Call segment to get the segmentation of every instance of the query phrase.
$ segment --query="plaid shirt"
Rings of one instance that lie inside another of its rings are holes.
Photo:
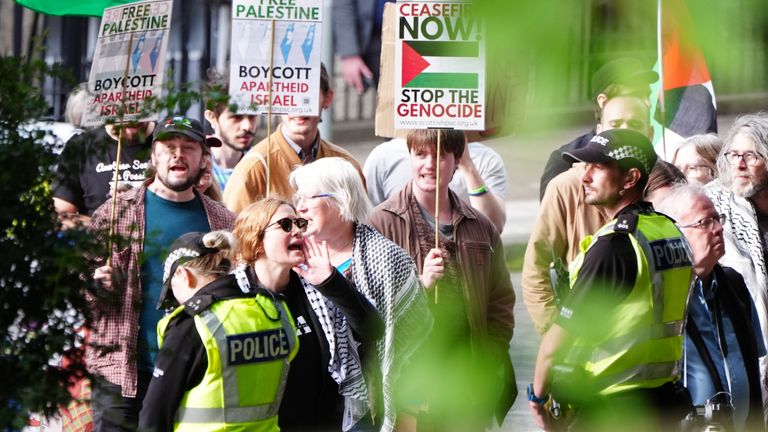
[[[117,237],[124,240],[114,242],[112,250],[112,267],[114,271],[114,283],[112,288],[119,297],[106,301],[102,299],[95,301],[92,307],[96,309],[91,336],[91,348],[87,349],[86,363],[90,372],[100,376],[112,383],[121,386],[123,397],[135,397],[137,390],[137,372],[136,349],[139,330],[139,321],[142,294],[139,259],[142,253],[145,227],[145,193],[151,179],[139,188],[120,194],[117,198],[117,216],[115,224],[115,233]],[[231,230],[234,223],[235,216],[219,203],[195,192],[202,201],[211,230]],[[88,230],[107,239],[112,203],[111,198],[97,209]],[[107,258],[95,259],[96,266],[104,265]]]

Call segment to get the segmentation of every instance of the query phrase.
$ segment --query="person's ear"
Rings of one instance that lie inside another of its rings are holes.
[[[639,182],[642,177],[642,175],[639,169],[635,167],[631,167],[625,175],[625,179],[623,187],[624,190],[628,190],[634,188]]]
[[[596,98],[596,102],[597,104],[601,109],[604,108],[604,105],[608,98],[605,94],[601,93],[599,93]]]
[[[204,117],[215,131],[218,131],[218,126],[219,128],[217,117],[215,112],[211,110],[207,109],[204,112]]]
[[[329,89],[327,93],[325,93],[325,94],[322,101],[321,109],[324,110],[330,108],[331,105],[333,101],[334,96],[334,92],[333,89]]]
[[[602,124],[600,121],[596,126],[596,134],[600,134],[603,130]]]
[[[194,288],[197,281],[195,274],[191,270],[187,268],[182,266],[177,266],[176,273],[181,280],[182,285],[189,288]]]

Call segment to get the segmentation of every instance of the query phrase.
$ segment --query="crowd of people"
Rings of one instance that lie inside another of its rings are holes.
[[[596,73],[592,83],[597,124],[591,132],[552,152],[541,179],[541,203],[525,256],[522,279],[523,297],[536,329],[542,336],[532,384],[528,388],[529,407],[537,425],[546,430],[765,430],[768,384],[766,366],[766,277],[768,169],[768,116],[761,113],[739,116],[722,139],[715,134],[694,135],[680,142],[670,162],[659,159],[653,147],[648,86],[659,77],[630,59],[609,62]]]
[[[204,116],[213,133],[208,134],[200,121],[178,114],[159,121],[108,126],[81,132],[66,143],[53,187],[55,205],[64,229],[86,229],[107,245],[103,256],[90,257],[101,292],[90,299],[94,316],[84,362],[91,374],[90,408],[94,430],[278,430],[480,430],[502,423],[518,393],[509,353],[515,297],[499,236],[504,220],[505,173],[500,155],[479,143],[468,144],[463,131],[414,131],[398,144],[403,146],[398,159],[378,158],[375,176],[365,176],[360,164],[346,149],[320,138],[318,116],[284,116],[270,137],[254,144],[257,116],[236,113],[224,102],[210,105]],[[332,103],[333,91],[324,67],[320,87],[322,108]],[[221,74],[211,71],[209,86],[227,86]],[[375,209],[368,192],[374,189],[382,202]],[[458,190],[453,180],[454,172],[462,174]],[[386,176],[387,164],[401,168]],[[399,186],[385,193],[384,183]],[[438,133],[443,144],[437,156]]]
[[[319,136],[320,116],[285,115],[270,136],[255,144],[258,117],[237,112],[227,103],[208,99],[204,115],[210,134],[199,120],[175,113],[160,121],[110,125],[76,133],[64,146],[52,195],[63,229],[85,229],[104,241],[104,255],[88,257],[101,290],[90,298],[93,313],[85,359],[92,389],[85,405],[96,431],[208,430],[479,431],[499,427],[516,399],[518,389],[508,347],[514,331],[515,296],[500,237],[505,221],[506,167],[498,152],[456,130],[415,130],[376,147],[362,166],[349,151]],[[660,160],[652,144],[649,87],[659,76],[631,58],[603,64],[592,80],[596,124],[594,129],[552,152],[541,179],[541,202],[525,254],[521,284],[524,301],[541,341],[527,394],[532,418],[544,430],[701,430],[714,425],[730,430],[765,430],[768,396],[768,166],[768,115],[741,115],[722,139],[714,134],[690,136],[677,146],[672,161]],[[366,65],[372,57],[362,47],[349,46],[343,72],[359,91],[379,78]],[[320,111],[330,107],[334,93],[325,67],[320,74]],[[227,94],[227,72],[210,71],[208,87]],[[378,15],[385,1],[373,2]]]

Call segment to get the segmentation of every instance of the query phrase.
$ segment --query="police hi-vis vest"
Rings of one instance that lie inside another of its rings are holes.
[[[177,412],[174,430],[191,431],[279,431],[277,416],[288,373],[289,363],[298,350],[298,340],[292,318],[284,304],[262,295],[253,297],[237,298],[219,301],[197,313],[194,318],[196,328],[203,342],[207,355],[208,367],[202,381],[183,396]],[[168,324],[172,318],[184,310],[183,305],[158,322],[158,339],[161,347]]]
[[[647,214],[625,213],[607,224],[594,235],[586,238],[580,244],[581,252],[571,265],[570,276],[571,288],[577,279],[586,253],[599,237],[616,232],[627,232],[637,258],[637,275],[635,285],[623,301],[600,316],[595,322],[599,332],[590,331],[590,340],[579,335],[564,361],[582,372],[593,395],[604,396],[641,388],[655,388],[679,378],[679,363],[682,355],[684,322],[689,294],[693,279],[692,262],[689,245],[673,221],[663,215],[655,213]]]

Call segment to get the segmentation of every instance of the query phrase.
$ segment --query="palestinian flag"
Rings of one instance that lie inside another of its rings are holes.
[[[32,10],[49,15],[62,16],[95,16],[100,17],[103,15],[104,9],[129,3],[136,0],[79,0],[75,1],[71,0],[16,0],[17,3]]]
[[[480,50],[479,41],[402,41],[402,88],[440,88],[463,89],[478,89],[478,72],[423,72],[432,65],[425,57],[432,57],[449,58],[450,64],[455,67],[464,58],[475,60],[480,57]],[[470,69],[475,66],[473,61],[465,69]]]
[[[655,69],[663,81],[663,93],[660,82],[653,88],[652,107],[654,114],[654,143],[658,153],[663,155],[665,160],[671,160],[680,142],[685,138],[698,134],[717,132],[717,124],[715,94],[702,52],[695,40],[695,32],[692,19],[684,0],[659,0],[659,58],[662,62],[657,64]]]

